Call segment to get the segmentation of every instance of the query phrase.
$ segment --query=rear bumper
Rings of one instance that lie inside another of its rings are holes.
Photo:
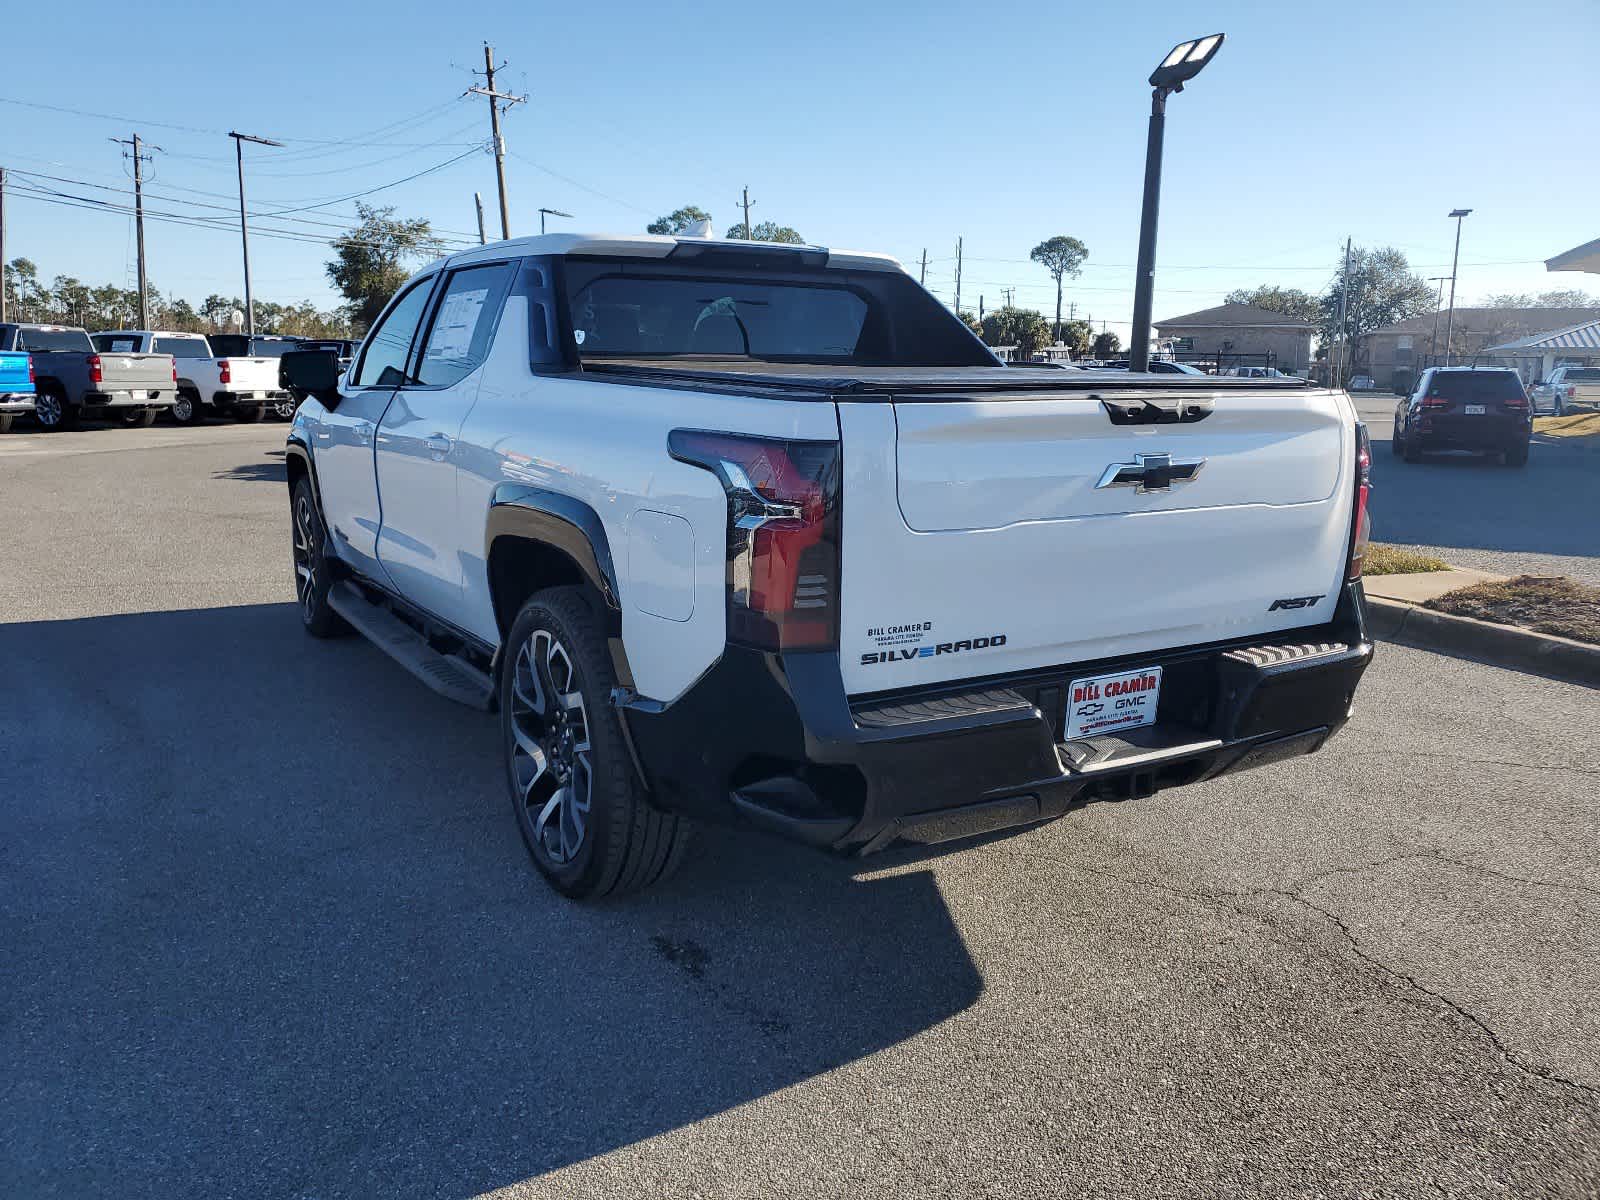
[[[635,701],[622,709],[641,767],[658,804],[709,818],[733,818],[810,844],[866,853],[900,841],[937,842],[1054,817],[1087,800],[1129,798],[1314,751],[1347,720],[1356,685],[1371,659],[1359,585],[1347,587],[1334,623],[1262,645],[1227,643],[1120,660],[1080,663],[1018,677],[849,701],[834,654],[774,655],[732,648],[696,686],[668,708]],[[1158,663],[1165,671],[1157,724],[1120,736],[1061,742],[1067,685],[1074,678]],[[1278,641],[1306,642],[1304,647],[1278,647]]]
[[[0,393],[0,414],[8,414],[31,413],[35,411],[35,395],[23,393]]]
[[[1526,415],[1493,413],[1469,417],[1458,413],[1422,417],[1407,435],[1415,437],[1420,449],[1500,450],[1527,441],[1531,433],[1531,417]]]
[[[82,403],[87,407],[105,407],[109,408],[124,407],[170,407],[175,401],[176,393],[174,388],[138,388],[129,390],[85,392]]]
[[[276,389],[257,389],[248,391],[218,391],[213,398],[213,402],[219,406],[242,407],[255,407],[273,403],[287,396],[286,392]]]

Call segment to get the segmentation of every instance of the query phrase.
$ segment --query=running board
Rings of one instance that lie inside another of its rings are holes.
[[[387,607],[369,602],[356,584],[346,581],[335,584],[329,593],[329,606],[366,638],[440,696],[475,709],[489,710],[493,695],[493,682],[487,675],[460,657],[442,654],[435,650],[420,633],[393,614]]]

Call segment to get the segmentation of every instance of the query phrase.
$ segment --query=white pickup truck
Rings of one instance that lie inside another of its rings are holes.
[[[205,335],[194,333],[170,331],[119,330],[98,332],[92,335],[96,349],[104,353],[156,352],[172,354],[178,368],[178,391],[170,414],[177,424],[193,424],[207,414],[230,415],[242,422],[259,422],[270,408],[289,396],[279,383],[279,361],[275,356],[215,356]]]
[[[1345,722],[1371,651],[1359,578],[1366,540],[1369,448],[1347,395],[1294,381],[1008,369],[891,258],[870,254],[691,238],[559,234],[477,247],[430,266],[401,288],[345,371],[330,353],[287,357],[289,384],[306,392],[287,440],[293,555],[301,620],[318,637],[357,629],[442,695],[498,712],[509,801],[534,864],[561,893],[582,898],[645,885],[672,869],[695,821],[729,821],[850,854],[1040,822],[1088,800],[1132,798],[1316,750]]]

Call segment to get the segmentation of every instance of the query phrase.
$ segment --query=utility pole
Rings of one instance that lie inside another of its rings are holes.
[[[540,232],[542,236],[546,231],[546,219],[547,215],[551,215],[570,219],[574,215],[564,211],[546,207],[540,207],[538,211],[540,218]]]
[[[753,230],[750,217],[750,209],[753,203],[750,199],[748,193],[748,186],[742,188],[742,207],[744,215],[744,240],[753,240]]]
[[[1343,375],[1343,353],[1348,344],[1348,335],[1347,320],[1350,277],[1351,240],[1348,236],[1344,259],[1344,267],[1340,295],[1340,305],[1338,323],[1334,344],[1339,356],[1337,361],[1330,355],[1330,387],[1337,388]]]
[[[6,293],[4,281],[4,265],[6,261],[5,246],[5,169],[0,167],[0,322],[5,322],[7,318],[7,308]]]
[[[927,258],[927,249],[923,248],[921,256],[921,268],[919,276],[919,284],[925,285],[926,280]],[[3,172],[0,172],[0,207],[3,207]]]
[[[980,295],[978,313],[979,322],[981,324],[985,314],[985,299],[982,293]]]
[[[509,209],[504,167],[505,143],[500,131],[501,103],[508,108],[512,105],[526,102],[527,97],[498,92],[495,88],[495,70],[492,47],[485,42],[484,51],[486,85],[482,87],[475,85],[462,94],[474,94],[486,96],[490,101],[491,131],[495,161],[501,217],[502,238],[508,240],[511,236],[509,222]]]
[[[963,244],[963,239],[958,236],[956,251],[956,257],[954,283],[955,312],[959,316],[961,311],[960,302]]]
[[[480,193],[475,191],[474,196],[480,245],[486,244],[486,237],[483,206]]]
[[[1430,363],[1436,352],[1437,337],[1439,318],[1443,310],[1443,282],[1451,277],[1430,277],[1428,281],[1437,283],[1436,309],[1430,342]]]
[[[131,140],[112,138],[112,142],[131,147],[134,170],[138,287],[139,293],[139,328],[148,330],[148,292],[142,199],[142,163],[151,159],[143,152],[147,149],[159,151],[161,147],[145,145],[136,132]]]
[[[1457,220],[1457,226],[1451,280],[1449,307],[1447,320],[1446,359],[1445,366],[1453,365],[1453,320],[1462,223],[1465,216],[1470,215],[1472,209],[1455,209],[1448,215]]]
[[[245,141],[272,147],[282,147],[283,143],[269,139],[230,131],[229,136],[235,140],[239,183],[241,236],[243,248],[243,259],[246,313],[246,336],[253,337],[255,332],[249,250],[242,151],[242,146]]]

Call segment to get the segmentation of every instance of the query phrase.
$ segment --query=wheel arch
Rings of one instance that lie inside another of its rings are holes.
[[[599,515],[589,504],[565,494],[527,485],[501,484],[493,492],[486,522],[484,557],[494,616],[503,641],[525,600],[537,591],[553,586],[576,585],[584,587],[603,625],[620,685],[633,685],[622,644],[622,614],[619,590],[609,540]]]
[[[292,437],[286,440],[285,456],[287,487],[291,497],[298,482],[302,479],[308,479],[319,519],[327,529],[327,525],[320,495],[320,488],[313,459],[309,448],[299,437]]]

